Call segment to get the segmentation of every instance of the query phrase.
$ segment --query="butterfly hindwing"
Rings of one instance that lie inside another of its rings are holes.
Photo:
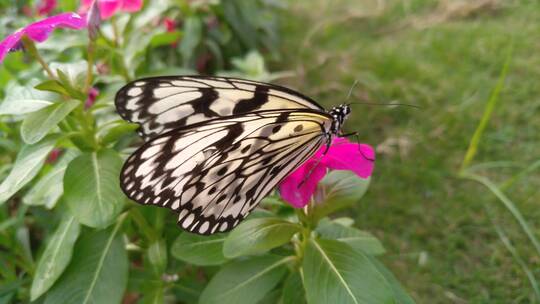
[[[122,170],[121,179],[121,186],[126,195],[139,203],[164,207],[174,210],[179,214],[178,225],[187,230],[200,234],[209,234],[228,231],[234,227],[282,180],[291,172],[312,156],[322,144],[326,143],[325,135],[330,125],[331,119],[326,114],[311,110],[277,110],[259,112],[236,116],[221,118],[176,129],[160,135],[147,142],[128,158]]]
[[[115,102],[118,113],[125,119],[141,125],[139,132],[147,140],[157,135],[165,133],[171,130],[200,122],[218,118],[266,110],[291,109],[300,109],[304,108],[325,111],[312,99],[285,87],[242,79],[205,76],[166,76],[140,79],[132,82],[120,89],[115,98]]]

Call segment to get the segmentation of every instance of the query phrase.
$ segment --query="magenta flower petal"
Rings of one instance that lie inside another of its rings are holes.
[[[19,44],[19,42],[23,34],[24,34],[22,30],[20,30],[8,36],[1,42],[0,43],[0,62],[2,62],[6,55],[8,53],[18,48]]]
[[[98,2],[98,6],[101,14],[101,18],[103,19],[107,19],[114,15],[121,7],[122,3],[122,1],[116,0],[99,0]]]
[[[375,154],[373,149],[369,145],[352,143],[345,138],[335,138],[327,151],[327,146],[322,146],[309,160],[288,176],[281,182],[279,189],[280,194],[283,199],[294,207],[301,208],[308,204],[311,198],[315,192],[318,184],[324,177],[329,169],[338,170],[348,170],[353,172],[362,178],[368,178],[372,173],[374,166]],[[314,166],[317,166],[312,170],[310,169]]]
[[[81,29],[86,26],[86,21],[79,15],[75,13],[64,13],[62,14],[56,15],[31,24],[22,30],[29,38],[37,42],[42,42],[46,40],[49,36],[52,31],[56,28],[64,28]]]
[[[25,34],[32,40],[38,42],[42,42],[46,40],[54,29],[59,28],[83,29],[86,25],[86,21],[82,17],[75,13],[64,13],[50,17],[49,17],[31,24],[6,37],[0,44],[0,62],[2,62],[8,52],[18,48],[21,39]]]
[[[296,208],[301,208],[307,205],[316,189],[318,182],[325,176],[327,169],[323,166],[318,165],[310,172],[311,168],[318,162],[313,157],[283,180],[279,187],[279,191],[282,198]],[[305,178],[309,173],[309,178]],[[300,187],[298,186],[303,182],[304,182]]]
[[[339,170],[348,170],[356,173],[359,177],[364,178],[371,176],[374,166],[375,155],[371,146],[364,144],[358,144],[349,142],[346,138],[336,138],[333,142],[328,152],[324,157],[322,162],[330,169]]]
[[[142,0],[124,0],[122,4],[121,10],[125,12],[134,12],[138,11],[142,8],[143,2]]]
[[[142,0],[96,0],[100,11],[100,15],[102,19],[107,19],[111,17],[119,11],[130,12],[135,12],[141,9],[143,4]],[[82,0],[81,5],[79,9],[79,13],[87,13],[91,6],[94,0]]]

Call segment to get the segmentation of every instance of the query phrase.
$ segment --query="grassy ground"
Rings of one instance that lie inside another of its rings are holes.
[[[438,1],[418,0],[388,1],[305,0],[292,3],[283,17],[285,23],[283,50],[286,65],[280,62],[276,68],[293,70],[296,76],[283,81],[329,106],[343,102],[352,83],[358,80],[350,101],[389,103],[398,102],[419,105],[422,109],[357,105],[346,129],[360,131],[362,140],[377,147],[378,157],[370,191],[354,211],[358,226],[377,234],[389,251],[383,260],[395,273],[419,303],[530,303],[534,301],[533,291],[523,271],[501,241],[488,214],[493,214],[495,224],[504,230],[525,260],[528,268],[540,279],[540,257],[506,209],[482,185],[457,178],[457,173],[468,144],[496,82],[512,40],[514,49],[508,77],[494,114],[482,139],[474,164],[503,161],[505,166],[483,169],[482,174],[496,181],[503,181],[540,158],[540,5],[530,1]],[[540,178],[537,171],[519,180],[505,191],[524,215],[538,237],[540,233]]]

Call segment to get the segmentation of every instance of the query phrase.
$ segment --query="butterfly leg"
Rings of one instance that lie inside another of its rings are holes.
[[[299,188],[306,182],[313,172],[314,170],[319,164],[322,160],[322,159],[327,153],[328,152],[332,142],[332,138],[331,134],[327,134],[326,137],[326,147],[321,157],[317,159],[316,163],[310,169],[308,173],[298,185],[297,188]]]
[[[354,136],[356,140],[356,143],[360,143],[359,135],[358,132],[352,132],[350,133],[342,134],[339,136],[343,137],[347,137]],[[360,145],[358,145],[359,149],[359,151],[363,157],[367,160],[372,161],[374,161],[374,159],[372,159],[366,156],[363,152],[360,147]]]

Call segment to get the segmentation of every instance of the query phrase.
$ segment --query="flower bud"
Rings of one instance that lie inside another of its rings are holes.
[[[95,102],[98,95],[99,95],[99,91],[97,88],[93,87],[89,89],[86,101],[85,100],[84,107],[85,109],[89,109]]]
[[[94,1],[91,6],[88,12],[87,17],[87,22],[89,38],[92,40],[96,40],[98,35],[98,31],[101,21],[100,15],[100,11],[98,6],[97,1]]]

